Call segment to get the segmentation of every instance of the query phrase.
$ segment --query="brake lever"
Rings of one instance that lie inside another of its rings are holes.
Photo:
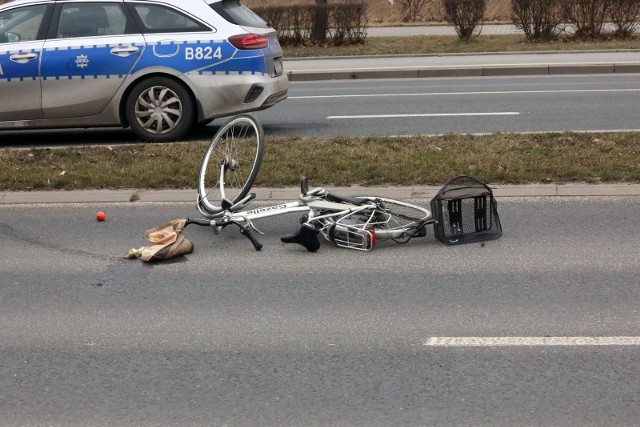
[[[252,227],[249,224],[243,225],[237,224],[239,225],[241,234],[242,234],[250,240],[254,247],[256,251],[260,251],[261,250],[263,246],[257,239],[253,233],[253,232],[252,228],[255,229],[255,227]]]
[[[257,239],[253,233],[254,230],[261,234],[265,234],[259,230],[255,227],[251,221],[246,218],[244,223],[242,223],[237,221],[231,220],[227,223],[231,224],[232,223],[238,226],[241,234],[242,234],[250,240],[254,247],[256,251],[260,251],[263,246]]]
[[[259,234],[264,235],[265,233],[261,231],[256,227],[255,226],[252,221],[247,220],[248,225],[254,230],[258,232]]]

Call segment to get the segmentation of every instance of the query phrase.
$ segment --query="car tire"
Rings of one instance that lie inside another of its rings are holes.
[[[191,129],[195,122],[195,109],[193,97],[187,89],[177,81],[166,77],[153,77],[144,80],[135,85],[127,98],[126,105],[126,115],[129,126],[137,136],[146,141],[153,142],[165,142],[178,140],[186,135]]]

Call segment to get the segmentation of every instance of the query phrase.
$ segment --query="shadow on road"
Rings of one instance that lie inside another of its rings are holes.
[[[90,129],[50,129],[28,130],[0,130],[0,148],[42,148],[46,147],[57,148],[68,146],[107,145],[138,144],[143,142],[134,133],[127,129],[117,128],[94,128]],[[219,127],[217,122],[209,126],[197,127],[180,142],[193,142],[211,139]]]

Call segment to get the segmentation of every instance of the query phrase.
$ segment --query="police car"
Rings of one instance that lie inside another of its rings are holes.
[[[238,0],[15,0],[0,6],[0,129],[113,126],[128,126],[143,140],[160,142],[181,139],[196,123],[205,124],[217,117],[268,108],[287,97],[288,82],[282,66],[282,52],[275,30]]]

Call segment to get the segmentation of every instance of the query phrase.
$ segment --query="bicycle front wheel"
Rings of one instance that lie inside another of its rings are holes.
[[[198,182],[198,208],[203,215],[212,216],[222,212],[222,189],[224,189],[224,195],[232,204],[238,202],[248,194],[257,176],[262,161],[264,149],[264,136],[262,126],[252,115],[244,114],[235,117],[228,123],[218,130],[205,153],[200,168]]]

